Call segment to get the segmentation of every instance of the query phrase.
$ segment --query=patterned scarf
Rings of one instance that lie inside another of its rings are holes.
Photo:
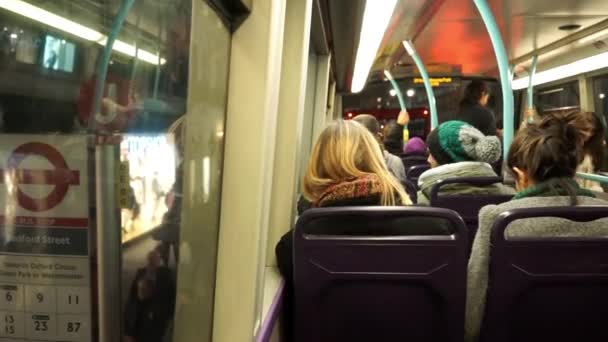
[[[320,207],[331,206],[327,204],[341,201],[345,201],[362,198],[381,197],[381,193],[380,182],[378,176],[374,174],[369,174],[360,177],[340,182],[328,187],[321,195],[318,200],[313,203],[313,207]]]

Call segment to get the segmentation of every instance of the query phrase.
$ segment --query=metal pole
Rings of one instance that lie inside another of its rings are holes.
[[[384,73],[386,77],[390,82],[392,86],[395,91],[400,105],[400,109],[403,111],[407,111],[407,110],[403,96],[403,95],[397,83],[392,76],[392,74],[387,70],[385,70]]]
[[[121,233],[116,193],[115,191],[116,177],[115,172],[119,155],[119,145],[96,145],[95,152],[96,178],[95,182],[97,211],[97,247],[98,281],[99,325],[99,341],[121,341],[121,272]]]
[[[604,184],[608,184],[608,177],[606,176],[596,174],[592,174],[586,173],[578,172],[577,171],[576,176],[582,179],[585,179],[597,182]]]
[[[127,15],[135,0],[124,0],[115,17],[105,45],[101,55],[98,61],[95,88],[91,116],[88,123],[88,127],[90,131],[94,131],[97,128],[95,116],[100,112],[101,102],[104,92],[108,67],[114,43],[126,19]]]
[[[436,102],[430,80],[424,64],[417,53],[411,41],[403,41],[403,45],[408,53],[412,58],[417,66],[418,69],[424,82],[426,92],[429,104],[431,115],[431,128],[434,129],[438,124],[438,119],[436,107]]]
[[[513,138],[514,130],[514,104],[511,80],[510,79],[509,63],[506,51],[500,32],[493,15],[486,1],[487,0],[473,0],[482,18],[490,37],[496,57],[499,70],[503,102],[503,123],[504,129],[503,133],[504,153],[504,159],[508,155],[508,151]]]
[[[529,74],[529,82],[527,92],[527,107],[530,108],[534,108],[533,89],[533,79],[535,75],[537,66],[538,57],[539,56],[535,55],[532,60],[532,62]]]

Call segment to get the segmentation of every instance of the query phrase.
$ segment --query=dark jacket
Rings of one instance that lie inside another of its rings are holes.
[[[162,342],[166,333],[168,325],[173,316],[174,310],[176,290],[174,285],[175,281],[172,273],[169,268],[162,266],[155,270],[153,279],[150,279],[153,291],[150,297],[146,299],[142,299],[138,297],[138,283],[150,277],[145,267],[137,270],[135,278],[132,283],[125,309],[124,334],[127,336],[134,337],[137,342]]]
[[[494,113],[489,109],[479,104],[469,105],[461,106],[459,114],[456,119],[466,122],[473,126],[487,136],[496,136],[496,121]]]
[[[306,202],[303,198],[299,201],[298,206],[299,214],[303,214],[300,210],[306,210],[310,208],[327,207],[356,206],[377,206],[381,205],[381,193],[377,181],[374,180],[373,176],[368,176],[351,181],[343,182],[330,187],[321,197],[317,202],[313,203]],[[279,241],[275,249],[279,269],[286,280],[290,283],[293,278],[293,230],[289,230]],[[432,224],[432,228],[427,228],[424,223],[408,228],[408,232],[414,235],[427,234],[432,234],[441,235],[449,233],[447,228],[437,224]],[[348,235],[352,232],[332,229],[331,233],[341,235]],[[320,234],[325,232],[314,231]]]
[[[396,123],[389,132],[384,138],[384,146],[385,150],[394,155],[399,155],[403,154],[403,134],[404,126]]]
[[[173,201],[167,211],[164,215],[161,223],[153,234],[153,238],[156,240],[175,244],[179,242],[179,237],[181,221],[181,214],[183,198],[183,168],[181,163],[176,170],[175,181],[171,190],[174,196]]]

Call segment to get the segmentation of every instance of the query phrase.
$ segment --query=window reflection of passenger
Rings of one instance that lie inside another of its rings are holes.
[[[163,263],[158,251],[154,250],[148,254],[147,266],[137,271],[130,290],[125,310],[124,335],[123,342],[163,342],[170,320],[173,316],[175,297],[175,288],[174,277],[170,269]]]
[[[125,131],[135,119],[137,113],[136,102],[136,97],[133,91],[134,87],[128,76],[121,75],[121,71],[116,67],[110,66],[107,75],[103,91],[100,110],[100,113],[92,113],[93,109],[93,102],[95,94],[95,87],[97,75],[94,75],[81,85],[80,93],[78,103],[79,118],[82,125],[86,127],[90,127],[90,120],[96,117],[98,125],[111,132],[120,131]],[[122,71],[123,75],[128,72]]]
[[[158,249],[165,263],[168,265],[171,247],[173,247],[173,252],[176,264],[177,266],[179,255],[179,240],[181,220],[183,177],[183,170],[182,165],[184,146],[184,126],[185,116],[182,116],[172,124],[168,131],[169,135],[173,137],[178,160],[176,164],[178,165],[176,169],[175,180],[169,195],[168,210],[163,217],[161,224],[153,234],[153,238],[160,241]]]
[[[157,215],[161,201],[165,195],[164,190],[163,192],[162,186],[158,178],[159,176],[157,171],[155,171],[153,175],[153,177],[151,185],[151,189],[153,196],[153,221],[156,221],[157,217]]]
[[[51,69],[57,69],[55,66],[57,62],[58,57],[57,52],[53,50],[50,53],[51,56],[45,61],[45,64],[46,68]]]
[[[168,75],[167,80],[167,95],[179,97],[185,99],[187,95],[190,38],[191,24],[190,15],[191,17],[191,1],[185,1],[176,1],[174,18],[170,22],[168,32],[170,39],[168,39],[169,46],[168,51],[167,66],[166,64]]]

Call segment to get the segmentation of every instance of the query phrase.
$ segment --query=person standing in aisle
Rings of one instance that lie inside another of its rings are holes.
[[[467,87],[463,98],[460,104],[460,109],[457,120],[463,121],[478,129],[480,131],[487,136],[496,136],[497,134],[496,119],[494,113],[487,106],[491,94],[489,88],[485,82],[478,80],[473,80]]]

